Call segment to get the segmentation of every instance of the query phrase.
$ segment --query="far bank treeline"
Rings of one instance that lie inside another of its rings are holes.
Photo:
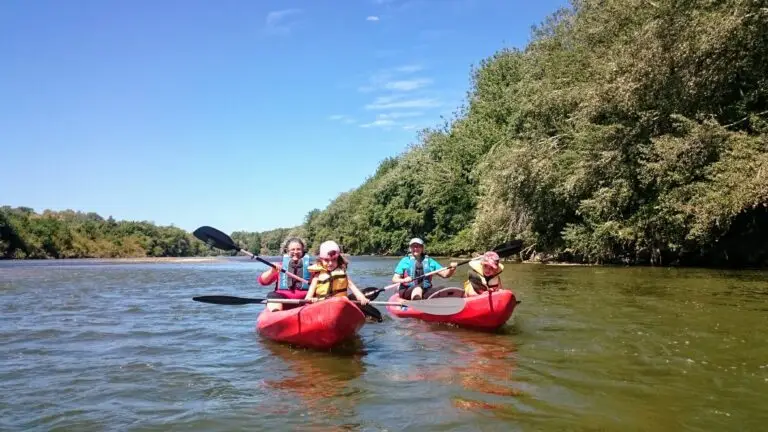
[[[507,49],[496,53],[474,69],[466,106],[442,127],[423,131],[419,143],[398,157],[383,161],[374,175],[356,189],[339,195],[326,209],[309,213],[301,230],[314,245],[325,239],[337,239],[349,253],[403,253],[407,239],[415,235],[426,238],[429,253],[448,255],[483,250],[512,237],[524,238],[529,250],[564,262],[760,266],[768,265],[768,7],[754,0],[706,1],[682,0],[593,0],[573,2],[533,29],[531,41],[524,50]]]
[[[401,155],[383,161],[375,173],[356,189],[342,193],[324,209],[310,211],[301,226],[262,233],[235,232],[231,236],[252,252],[276,253],[286,235],[304,236],[313,251],[325,239],[335,239],[350,254],[402,254],[410,237],[424,237],[431,255],[458,255],[481,251],[515,237],[526,241],[525,259],[534,255],[573,262],[719,266],[768,266],[768,8],[754,0],[699,1],[689,0],[576,0],[533,29],[531,41],[523,50],[507,49],[497,52],[474,69],[466,104],[445,125],[421,131],[418,142]],[[5,210],[15,222],[17,240],[1,235],[0,257],[24,239],[28,256],[79,256],[90,248],[100,254],[141,253],[153,256],[215,253],[178,228],[147,226],[137,222],[93,221],[87,229],[82,221],[66,222],[71,234],[57,234],[55,223],[36,216],[28,227],[20,228],[19,216]]]
[[[0,259],[94,258],[179,257],[221,255],[231,255],[235,253],[210,248],[187,232],[179,228],[171,226],[158,226],[148,221],[117,221],[110,217],[106,218],[92,212],[87,213],[68,210],[59,212],[47,210],[37,214],[32,208],[2,206],[0,210]],[[254,252],[265,254],[277,254],[288,229],[279,229],[259,234],[245,233],[233,233],[233,238]],[[253,243],[255,238],[259,245]]]

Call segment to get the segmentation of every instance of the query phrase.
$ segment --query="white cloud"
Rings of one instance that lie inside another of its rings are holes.
[[[377,16],[368,16],[366,19],[366,21],[378,21],[381,19]]]
[[[422,70],[422,66],[418,65],[406,65],[398,67],[380,70],[369,77],[367,84],[358,87],[358,91],[365,93],[383,89],[386,90],[411,91],[423,87],[432,83],[432,79],[427,78],[399,79],[398,75],[413,73]]]
[[[401,128],[404,130],[413,130],[418,128],[418,126],[414,125],[406,125]]]
[[[434,82],[430,79],[426,78],[417,78],[419,79],[393,81],[387,82],[384,86],[385,88],[390,90],[405,91],[410,91],[415,90],[428,85]]]
[[[378,119],[370,123],[360,125],[360,127],[366,128],[373,127],[387,127],[392,126],[396,123],[392,120],[384,119]]]
[[[392,119],[407,118],[423,116],[425,114],[422,112],[417,111],[413,112],[395,112],[379,114],[377,115],[377,119]]]
[[[413,64],[415,65],[406,65],[395,68],[396,72],[406,73],[410,73],[417,72],[423,69],[422,65],[417,65]]]
[[[330,119],[328,120],[337,121],[347,124],[351,124],[356,123],[356,120],[351,117],[347,115],[341,114],[336,114],[328,117]]]
[[[265,29],[268,33],[285,35],[290,33],[291,27],[290,17],[302,13],[303,9],[287,9],[268,12],[266,19]]]
[[[376,110],[399,109],[430,108],[438,107],[442,105],[438,100],[431,98],[403,99],[390,97],[382,97],[376,98],[373,103],[365,105],[365,110]]]

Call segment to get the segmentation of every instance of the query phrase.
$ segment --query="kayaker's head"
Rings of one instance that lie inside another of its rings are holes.
[[[410,250],[414,257],[418,258],[423,256],[424,248],[424,241],[419,238],[412,238],[409,243]]]
[[[490,276],[494,275],[498,272],[499,268],[499,263],[500,259],[497,253],[492,251],[488,251],[483,255],[481,260],[483,267],[484,276]]]
[[[338,267],[346,265],[346,260],[342,257],[339,245],[335,241],[329,240],[322,243],[320,246],[318,257],[322,262],[326,269],[333,270]]]
[[[285,253],[294,261],[299,261],[305,255],[306,249],[304,242],[300,239],[296,237],[291,237],[286,240],[284,248]]]

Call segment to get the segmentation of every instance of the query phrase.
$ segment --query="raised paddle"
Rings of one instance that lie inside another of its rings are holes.
[[[294,279],[306,283],[310,282],[293,273],[289,272],[282,268],[278,268],[277,266],[250,252],[239,247],[229,235],[215,228],[208,226],[201,226],[193,232],[194,236],[210,246],[224,250],[232,250],[243,253],[271,267],[284,273]]]
[[[501,257],[506,257],[520,250],[523,244],[522,240],[515,239],[495,247],[492,251],[497,253]],[[445,268],[438,269],[413,279],[412,282],[431,276],[451,267],[443,267]],[[468,263],[474,260],[480,259],[483,257],[481,256],[461,261],[457,263],[457,267]],[[402,283],[394,283],[383,288],[387,290],[398,287]]]
[[[452,297],[441,298],[411,301],[407,300],[403,300],[397,302],[372,301],[367,304],[378,305],[386,305],[399,306],[403,305],[433,315],[452,315],[457,313],[464,309],[465,303],[464,298]],[[220,295],[212,295],[208,296],[203,296],[193,297],[193,300],[200,302],[225,305],[234,305],[257,304],[270,302],[288,304],[299,304],[310,303],[305,299],[278,299],[248,298]]]

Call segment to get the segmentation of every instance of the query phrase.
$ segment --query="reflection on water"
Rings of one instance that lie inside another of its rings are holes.
[[[273,398],[280,400],[291,400],[290,407],[283,407],[284,414],[299,412],[312,417],[318,417],[334,423],[339,419],[354,418],[356,404],[365,394],[365,390],[355,383],[366,370],[362,360],[365,354],[362,348],[362,342],[359,337],[330,352],[326,352],[292,347],[270,341],[263,341],[263,348],[273,359],[269,373],[263,381],[263,390]]]
[[[439,360],[411,366],[405,374],[393,376],[393,381],[418,382],[457,386],[462,390],[459,395],[452,397],[453,406],[463,410],[494,409],[504,407],[509,398],[520,396],[523,392],[522,387],[515,379],[515,372],[517,368],[517,349],[513,339],[504,334],[488,334],[457,328],[439,328],[435,323],[422,323],[427,332],[413,332],[408,336],[428,351],[440,352]],[[483,397],[489,395],[495,398]]]

